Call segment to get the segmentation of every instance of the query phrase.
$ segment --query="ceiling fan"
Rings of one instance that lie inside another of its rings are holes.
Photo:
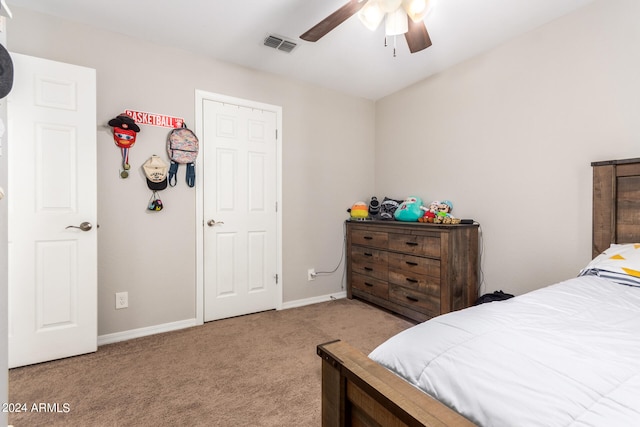
[[[312,43],[317,41],[346,20],[357,13],[363,24],[372,31],[376,29],[384,19],[385,22],[385,36],[404,35],[411,53],[416,53],[429,47],[432,43],[423,20],[431,8],[431,0],[351,0],[324,19],[299,37]]]

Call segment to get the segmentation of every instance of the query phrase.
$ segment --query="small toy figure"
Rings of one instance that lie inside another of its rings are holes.
[[[379,214],[380,210],[380,203],[377,199],[377,197],[373,196],[370,201],[369,206],[369,213],[371,217],[375,217]]]
[[[435,217],[433,220],[434,223],[439,223],[450,224],[452,216],[450,213],[453,209],[453,205],[449,200],[444,200],[439,203],[437,212]]]
[[[141,130],[135,122],[133,118],[123,113],[108,122],[109,126],[113,126],[113,136],[116,145],[121,148],[122,156],[122,167],[123,169],[119,175],[123,178],[127,178],[130,167],[128,162],[129,150],[135,143],[136,139],[136,134]]]
[[[439,208],[440,202],[438,201],[432,201],[427,207],[423,207],[424,214],[420,219],[419,217],[419,222],[430,222],[432,223],[437,214]]]
[[[438,206],[438,212],[443,212],[446,214],[450,214],[453,209],[453,207],[452,203],[448,200],[443,200],[445,201],[440,202]]]

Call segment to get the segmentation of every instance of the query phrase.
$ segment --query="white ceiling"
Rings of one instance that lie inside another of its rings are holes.
[[[397,56],[393,58],[392,47],[384,47],[384,27],[370,33],[354,15],[316,43],[302,41],[299,36],[349,0],[132,0],[7,0],[9,6],[23,7],[85,23],[161,44],[200,53],[220,60],[309,82],[328,88],[373,100],[383,97],[466,59],[481,53],[589,3],[594,0],[438,0],[426,23],[433,44],[430,48],[410,55],[403,36],[397,39]],[[298,47],[289,54],[264,46],[263,41],[268,34],[282,36],[298,43]]]

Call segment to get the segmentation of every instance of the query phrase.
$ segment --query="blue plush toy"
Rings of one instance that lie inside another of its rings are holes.
[[[422,204],[422,200],[417,197],[411,196],[406,199],[402,202],[398,208],[394,213],[395,219],[399,221],[415,222],[424,215]]]

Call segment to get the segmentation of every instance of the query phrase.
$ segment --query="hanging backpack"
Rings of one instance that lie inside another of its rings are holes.
[[[186,182],[189,187],[194,187],[195,183],[195,161],[197,157],[199,149],[199,141],[195,134],[183,123],[182,127],[174,129],[169,133],[167,140],[167,150],[171,163],[168,174],[168,182],[171,187],[176,186],[178,168],[180,164],[186,164]]]

